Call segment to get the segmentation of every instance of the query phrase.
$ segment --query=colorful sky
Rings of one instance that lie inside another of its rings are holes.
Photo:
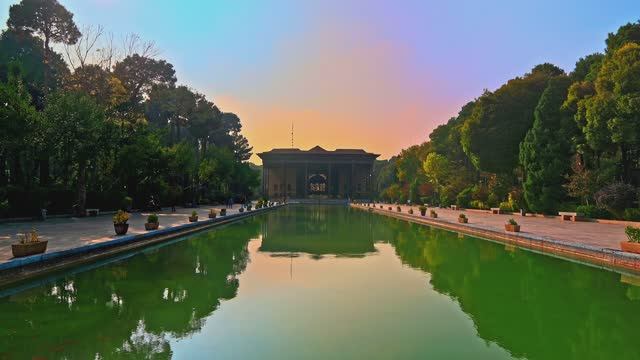
[[[294,146],[305,149],[318,144],[326,148],[363,148],[388,158],[406,147],[424,141],[432,129],[457,113],[461,106],[487,89],[495,89],[510,78],[525,73],[538,63],[551,62],[570,72],[579,57],[603,49],[605,36],[624,23],[640,19],[640,1],[471,1],[393,1],[361,0],[273,1],[81,0],[59,0],[73,13],[78,24],[100,24],[117,36],[135,32],[146,40],[154,40],[161,51],[160,56],[175,65],[179,81],[205,94],[223,110],[237,113],[243,121],[245,134],[257,152],[291,145],[291,124],[294,123]],[[18,1],[0,0],[0,21],[5,24],[9,5]],[[251,161],[260,162],[255,155]]]

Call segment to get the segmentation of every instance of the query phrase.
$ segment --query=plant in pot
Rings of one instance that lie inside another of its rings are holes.
[[[211,219],[215,219],[217,215],[217,213],[216,209],[210,209],[208,216]]]
[[[392,207],[390,205],[388,208],[389,211],[392,211]]]
[[[430,209],[430,217],[433,218],[437,218],[438,216],[437,212],[436,211],[432,209],[431,211]]]
[[[625,233],[629,241],[624,241],[620,243],[622,251],[636,253],[640,254],[640,228],[633,227],[628,225],[625,229]]]
[[[240,213],[243,213],[245,211],[244,207],[240,207],[239,210]]]
[[[426,215],[427,207],[423,205],[421,205],[420,204],[419,209],[421,216],[425,216]]]
[[[505,230],[509,232],[520,232],[520,225],[512,218],[510,219],[509,219],[505,225]]]
[[[48,240],[40,240],[40,239],[35,229],[30,232],[18,235],[18,243],[12,244],[12,252],[14,257],[21,257],[43,253],[46,251]]]
[[[413,208],[411,208],[408,210],[408,214],[411,214],[411,216],[414,212]]]
[[[247,211],[251,211],[252,207],[252,206],[253,205],[249,204],[246,206],[247,210]]]
[[[401,207],[399,206],[396,207],[397,211],[397,212],[401,212]]]
[[[151,214],[147,216],[147,221],[144,225],[146,230],[148,231],[153,230],[157,230],[159,226],[159,219],[157,214]]]
[[[461,223],[468,223],[468,219],[466,215],[464,213],[460,213],[458,217],[458,222]]]
[[[196,210],[192,211],[191,216],[189,216],[189,222],[197,222],[198,220],[198,216],[196,211],[194,211]]]
[[[222,209],[220,209],[220,216],[226,216],[226,209],[224,208]]]
[[[114,214],[113,219],[114,229],[116,234],[119,235],[123,235],[127,233],[129,225],[127,222],[128,222],[130,216],[127,212],[122,210],[118,210],[116,214]]]

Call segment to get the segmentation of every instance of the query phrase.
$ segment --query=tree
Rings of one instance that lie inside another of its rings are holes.
[[[520,146],[520,163],[523,167],[525,178],[523,185],[525,199],[530,209],[537,212],[550,213],[555,213],[565,196],[563,186],[569,167],[572,151],[571,140],[577,129],[569,113],[561,107],[567,95],[571,80],[564,76],[552,79],[540,98],[534,113],[535,120]]]
[[[240,119],[235,113],[222,113],[222,121],[224,130],[224,134],[219,134],[224,137],[230,137],[231,143],[230,145],[238,161],[246,161],[251,157],[253,148],[249,144],[248,140],[241,134],[242,126]],[[219,139],[219,144],[224,145],[225,140]]]
[[[22,167],[22,160],[27,151],[35,141],[36,131],[39,115],[31,104],[31,99],[20,77],[19,67],[15,66],[9,72],[8,82],[0,82],[0,105],[0,125],[0,185],[6,185],[8,180],[15,185],[24,183]],[[11,164],[10,179],[6,179],[5,165],[8,160]]]
[[[170,63],[163,60],[157,60],[137,54],[133,54],[118,62],[114,67],[114,75],[122,82],[128,93],[128,98],[131,105],[138,104],[154,85],[159,85],[172,86],[176,83],[175,71]]]
[[[609,33],[606,42],[606,51],[607,55],[611,55],[626,44],[631,42],[640,43],[640,21],[633,23],[628,23],[622,26],[614,33]]]
[[[462,128],[461,141],[465,152],[477,169],[494,173],[511,173],[518,164],[519,145],[530,128],[534,119],[533,113],[540,96],[546,87],[549,79],[563,74],[562,70],[550,64],[543,64],[534,67],[530,73],[521,78],[516,78],[511,80],[494,92],[486,92],[477,100],[472,113]]]
[[[69,92],[67,93],[57,93],[52,96],[44,111],[45,120],[49,132],[47,136],[61,161],[71,163],[75,174],[77,210],[78,214],[84,214],[86,203],[87,179],[87,170],[108,146],[107,139],[108,125],[105,121],[103,109],[90,97],[81,93]]]
[[[10,29],[28,32],[40,37],[43,39],[44,56],[44,70],[45,84],[49,87],[49,76],[48,67],[51,51],[50,44],[54,43],[73,44],[77,41],[81,34],[73,20],[73,14],[71,13],[56,0],[23,0],[18,4],[12,5],[9,10],[9,17],[7,21],[7,25]],[[45,89],[45,93],[49,92]]]

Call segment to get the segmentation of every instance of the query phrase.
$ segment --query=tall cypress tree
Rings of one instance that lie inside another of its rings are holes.
[[[563,184],[571,163],[571,140],[576,132],[576,126],[571,116],[562,106],[572,81],[566,76],[560,76],[550,80],[535,109],[533,126],[528,132],[520,145],[520,162],[523,167],[525,177],[525,181],[523,185],[525,198],[530,209],[537,212],[550,213],[556,213],[565,196]]]

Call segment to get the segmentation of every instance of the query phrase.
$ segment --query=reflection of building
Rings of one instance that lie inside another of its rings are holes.
[[[317,206],[291,205],[277,211],[270,212],[268,220],[263,223],[262,234],[262,240],[260,251],[275,253],[305,253],[319,256],[332,254],[337,255],[360,256],[376,251],[371,235],[371,214],[339,206]]]
[[[307,151],[293,148],[277,149],[257,154],[263,161],[263,194],[270,198],[286,197],[291,198],[362,198],[369,197],[372,190],[372,174],[374,161],[380,155],[367,152],[361,149],[338,149],[334,151],[329,151],[317,146]]]

